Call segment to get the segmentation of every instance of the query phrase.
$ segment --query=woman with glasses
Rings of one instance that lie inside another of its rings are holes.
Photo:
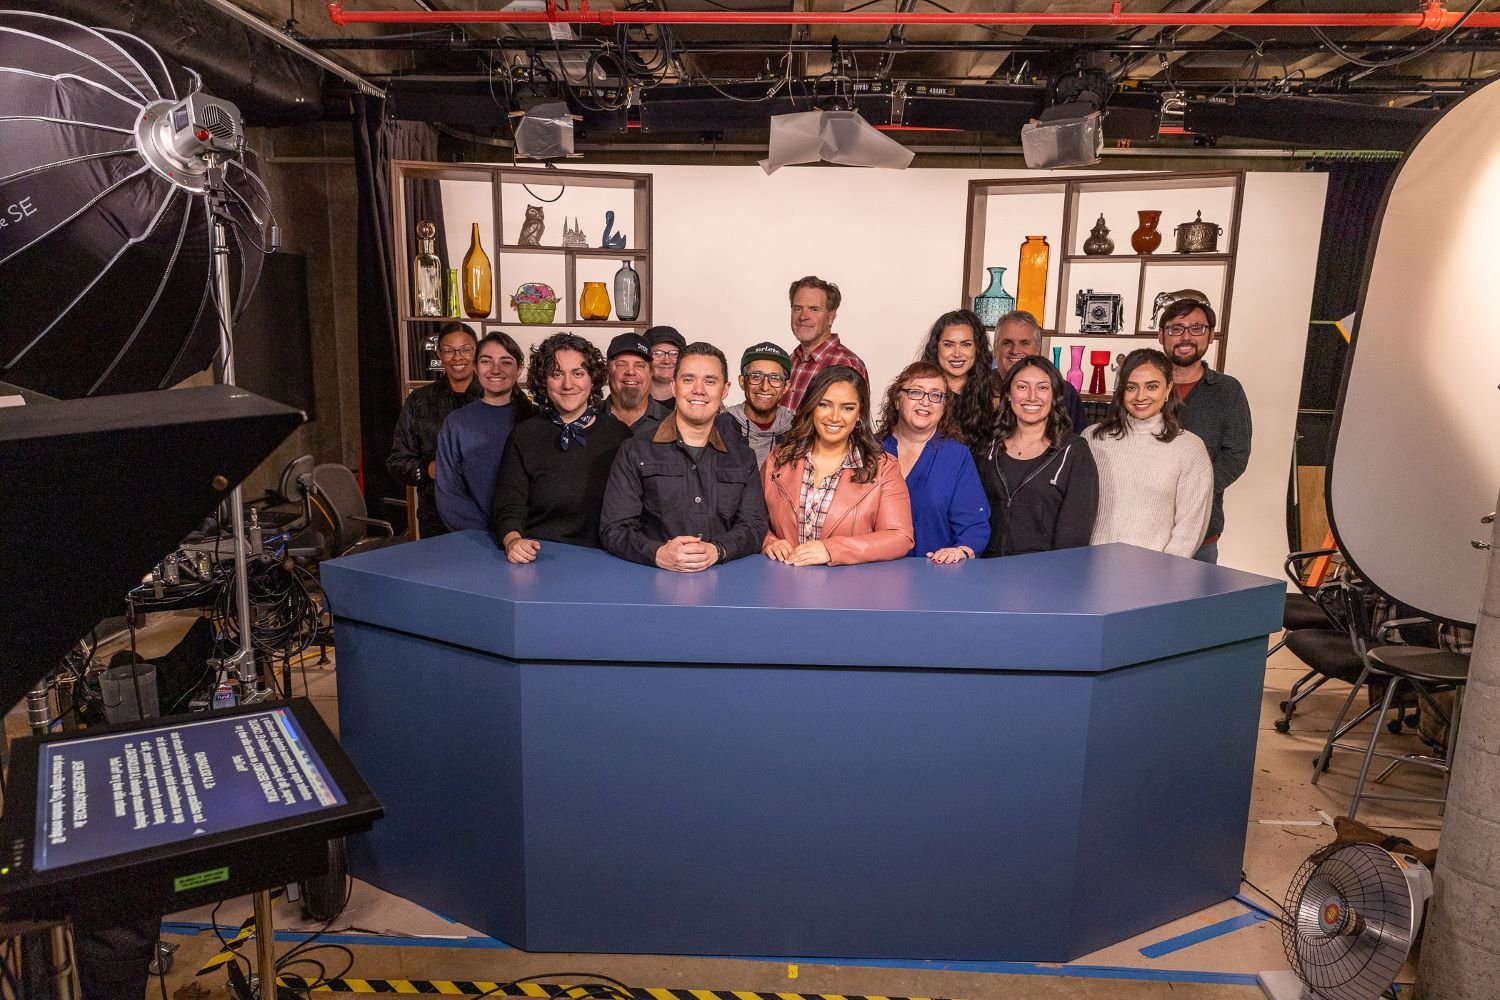
[[[1106,417],[1085,434],[1098,462],[1100,485],[1098,515],[1092,532],[1091,543],[1123,542],[1182,556],[1193,557],[1204,537],[1213,501],[1213,468],[1202,440],[1181,425],[1181,404],[1173,390],[1172,362],[1158,349],[1141,349],[1131,352],[1122,363]]]
[[[605,486],[618,448],[631,433],[617,418],[598,412],[606,380],[606,362],[598,348],[581,336],[558,332],[531,349],[527,382],[540,407],[539,413],[516,426],[507,441],[496,482],[490,528],[510,563],[534,562],[544,540],[599,548],[599,524]]]
[[[473,376],[477,337],[472,328],[460,322],[449,322],[440,328],[437,348],[443,376],[409,393],[398,418],[387,468],[393,478],[405,486],[415,487],[417,495],[417,521],[421,537],[430,537],[446,533],[447,529],[440,514],[436,492],[437,466],[437,440],[444,421],[449,414],[480,397],[482,389]]]
[[[836,364],[813,375],[784,440],[774,448],[761,470],[770,527],[762,550],[768,558],[792,565],[836,565],[899,559],[910,551],[914,541],[908,491],[896,459],[882,450],[871,431],[869,388],[864,378],[853,368]]]
[[[977,454],[980,478],[991,507],[991,537],[984,556],[992,557],[1089,545],[1098,499],[1098,474],[1087,442],[1071,430],[1071,421],[1061,405],[1063,378],[1051,363],[1035,354],[1019,358],[1000,384],[1000,406],[994,439]]]
[[[996,413],[992,380],[995,358],[981,322],[973,312],[961,309],[944,313],[934,323],[924,344],[921,360],[940,369],[945,379],[952,436],[972,446],[988,440],[992,433]]]
[[[990,534],[988,503],[971,453],[956,436],[952,404],[954,400],[944,370],[923,360],[906,367],[887,389],[877,436],[886,452],[896,458],[909,491],[915,542],[910,554],[943,564],[974,558],[985,550]]]

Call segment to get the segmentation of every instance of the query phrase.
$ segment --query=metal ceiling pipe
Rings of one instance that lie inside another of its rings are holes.
[[[353,23],[421,24],[592,24],[610,27],[618,25],[798,25],[821,26],[860,25],[994,25],[1059,27],[1080,26],[1143,27],[1147,26],[1408,28],[1436,30],[1453,27],[1464,15],[1450,10],[1439,0],[1424,3],[1420,11],[1405,13],[1377,12],[1351,13],[1148,13],[1123,11],[1117,1],[1108,12],[1070,13],[969,12],[771,11],[725,11],[589,10],[587,0],[579,0],[579,9],[562,8],[550,0],[546,11],[350,11],[335,1],[326,4],[331,21],[340,26]],[[1476,12],[1463,21],[1465,28],[1500,28],[1500,12]]]
[[[364,93],[383,98],[381,89],[370,83],[348,68],[305,46],[228,0],[205,0],[209,5],[288,50],[351,83]]]

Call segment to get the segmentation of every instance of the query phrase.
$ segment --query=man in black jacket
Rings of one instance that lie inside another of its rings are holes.
[[[702,342],[685,346],[677,360],[673,384],[676,407],[652,434],[635,436],[620,447],[606,488],[600,522],[602,547],[622,558],[679,572],[694,572],[760,551],[769,523],[753,453],[739,442],[726,443],[715,423],[728,389],[728,362],[717,348]]]
[[[444,377],[415,390],[408,396],[398,420],[387,468],[397,481],[417,489],[417,518],[421,538],[447,533],[436,503],[436,456],[439,431],[448,414],[481,396],[481,389],[473,373],[478,338],[471,328],[460,322],[449,322],[440,331],[438,346]]]

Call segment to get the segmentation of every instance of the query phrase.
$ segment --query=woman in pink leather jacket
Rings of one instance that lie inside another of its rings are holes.
[[[761,471],[770,526],[762,550],[768,558],[792,565],[841,565],[903,558],[915,544],[908,491],[896,459],[883,451],[872,433],[868,385],[858,372],[847,366],[831,366],[814,376],[795,414],[791,428],[769,456]]]

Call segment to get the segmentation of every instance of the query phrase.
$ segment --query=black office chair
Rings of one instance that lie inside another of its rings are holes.
[[[366,505],[356,477],[348,467],[334,463],[316,465],[311,474],[312,502],[327,522],[328,529],[323,558],[330,558],[347,554],[357,549],[371,548],[390,543],[394,537],[394,529],[389,522],[369,517]]]
[[[1319,558],[1336,555],[1336,548],[1291,553],[1284,562],[1284,571],[1299,592],[1286,595],[1283,625],[1286,632],[1281,640],[1267,652],[1268,658],[1284,645],[1310,669],[1291,686],[1288,697],[1278,705],[1284,715],[1273,724],[1277,732],[1288,733],[1297,704],[1333,678],[1352,684],[1364,666],[1349,629],[1347,605],[1343,580],[1334,579],[1315,587],[1305,584],[1307,564]]]
[[[1415,703],[1433,711],[1448,724],[1448,714],[1430,698],[1436,691],[1462,687],[1469,671],[1469,657],[1412,642],[1436,642],[1437,630],[1426,618],[1394,618],[1391,613],[1400,612],[1402,606],[1388,606],[1362,580],[1349,579],[1344,590],[1349,611],[1350,635],[1363,663],[1318,755],[1313,760],[1313,785],[1328,769],[1336,750],[1354,750],[1364,756],[1349,816],[1354,817],[1361,798],[1400,798],[1404,796],[1379,796],[1364,792],[1365,780],[1373,756],[1388,757],[1396,762],[1376,779],[1381,782],[1401,763],[1424,763],[1446,769],[1446,761],[1419,754],[1395,754],[1377,750],[1381,730],[1399,734],[1404,725],[1400,713],[1389,726],[1381,726],[1390,710]],[[1373,714],[1377,721],[1365,748],[1339,741]],[[1370,703],[1354,719],[1345,721],[1357,695],[1367,687],[1370,692]],[[1397,700],[1398,688],[1406,688],[1408,700]],[[1459,661],[1463,661],[1463,679],[1458,679]],[[1419,799],[1415,801],[1439,801],[1443,799]]]

